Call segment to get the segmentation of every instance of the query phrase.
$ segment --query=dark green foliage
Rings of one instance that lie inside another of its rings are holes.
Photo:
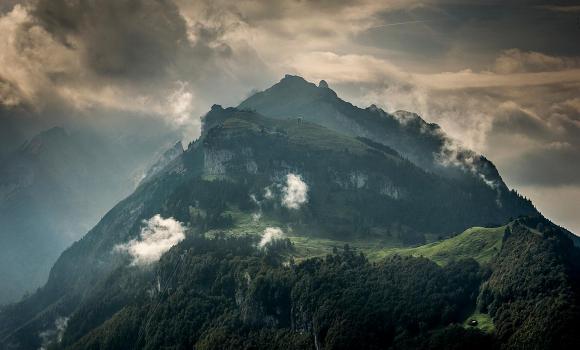
[[[575,348],[579,344],[576,335],[578,326],[579,264],[578,251],[569,239],[553,225],[543,224],[543,232],[533,232],[527,225],[539,226],[533,221],[519,219],[507,228],[501,252],[490,267],[481,268],[473,259],[451,261],[442,268],[426,258],[393,256],[379,263],[370,263],[362,254],[348,246],[325,257],[309,259],[297,264],[291,261],[287,265],[283,257],[294,248],[288,241],[281,241],[266,250],[255,249],[255,237],[205,239],[193,234],[164,256],[156,266],[150,268],[120,267],[102,283],[94,286],[91,297],[83,300],[71,316],[61,343],[52,345],[51,349],[247,349],[525,349]],[[488,334],[458,326],[474,311],[478,294],[480,311],[489,313],[494,319],[496,333]]]
[[[428,343],[434,330],[447,325],[461,322],[464,314],[471,312],[483,274],[474,260],[457,262],[443,268],[426,259],[394,257],[379,264],[370,264],[363,255],[346,247],[343,252],[285,267],[267,258],[268,254],[254,249],[250,239],[222,239],[212,240],[190,237],[182,245],[163,258],[157,270],[142,273],[141,288],[128,284],[100,295],[99,300],[89,300],[72,317],[60,347],[72,349],[189,349],[193,346],[200,349],[313,349],[316,343],[326,349],[383,349],[419,337]],[[123,284],[128,275],[136,275],[131,269],[120,271],[107,282],[111,285]],[[109,310],[109,320],[89,332],[84,325],[92,321],[96,326],[103,321],[100,310]],[[124,295],[127,304],[117,312],[113,306],[119,295]],[[155,289],[156,274],[166,284],[159,290]],[[450,338],[434,338],[436,344],[451,342]]]
[[[233,218],[224,212],[231,206],[248,211],[255,209],[256,205],[251,200],[248,187],[242,184],[221,180],[209,181],[205,181],[199,178],[194,178],[187,182],[182,184],[173,190],[166,202],[165,209],[168,214],[181,222],[188,223],[203,232],[209,229],[230,227],[233,223]],[[191,208],[200,209],[193,215]]]
[[[526,225],[531,223],[529,219],[519,219],[506,232],[502,249],[495,263],[494,270],[489,280],[485,283],[480,296],[480,303],[483,310],[487,309],[494,320],[498,337],[504,349],[535,349],[576,348],[580,347],[580,337],[577,332],[580,327],[580,277],[580,253],[573,246],[572,241],[566,237],[560,229],[544,221],[542,225],[543,232],[534,232]]]
[[[294,322],[303,329],[313,328],[317,339],[325,348],[338,349],[367,348],[376,349],[388,347],[395,338],[416,336],[440,326],[461,321],[461,314],[472,307],[481,278],[478,265],[473,261],[464,261],[465,268],[452,267],[443,269],[426,259],[401,257],[396,256],[380,264],[370,266],[364,257],[351,251],[346,251],[342,254],[329,256],[323,261],[314,260],[306,263],[299,271],[301,276],[293,292],[294,297],[302,312]]]

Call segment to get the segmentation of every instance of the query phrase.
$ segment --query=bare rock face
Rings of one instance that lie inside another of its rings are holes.
[[[217,150],[209,148],[204,150],[204,171],[206,175],[226,175],[226,163],[232,159],[234,155],[231,151],[225,150]]]
[[[389,197],[393,199],[400,199],[404,197],[404,190],[396,186],[393,183],[389,182],[384,182],[386,183],[382,184],[378,192],[382,195]]]

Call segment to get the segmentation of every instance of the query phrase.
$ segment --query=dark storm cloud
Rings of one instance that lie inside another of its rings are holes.
[[[580,57],[560,56],[553,56],[542,53],[531,51],[526,52],[519,49],[509,49],[502,52],[499,57],[496,58],[493,68],[494,71],[500,73],[518,73],[533,72],[556,71],[571,69],[580,68]]]
[[[531,98],[535,98],[544,102],[544,106],[529,104],[530,109],[513,103],[498,110],[494,117],[492,126],[488,134],[488,150],[493,153],[506,155],[498,160],[506,176],[516,183],[527,186],[547,186],[551,187],[580,185],[580,115],[580,100],[574,98],[574,91],[568,91],[570,99],[550,101],[550,94],[540,92],[547,89],[533,89],[529,93]],[[509,154],[506,149],[519,149],[520,152]],[[567,96],[567,91],[562,91],[560,96]]]
[[[566,12],[570,13],[571,12],[573,13],[580,12],[580,5],[578,5],[573,1],[571,1],[567,4],[560,4],[542,5],[538,6],[539,8],[551,11],[558,12]]]
[[[220,36],[224,34],[221,28],[207,27],[199,23],[189,28],[179,9],[172,0],[104,0],[100,1],[66,0],[39,0],[30,13],[45,30],[65,46],[78,52],[85,67],[99,77],[118,79],[144,84],[148,81],[155,83],[165,83],[169,80],[179,80],[192,81],[203,75],[205,71],[212,69],[215,61],[221,57],[228,57],[232,55],[232,49],[224,42],[218,42]],[[190,40],[190,35],[195,35],[195,43]]]
[[[572,145],[568,143],[556,142],[548,145],[544,148],[524,153],[511,163],[509,168],[506,167],[506,174],[511,180],[523,185],[550,186],[563,186],[567,185],[580,186],[580,180],[578,176],[580,173],[580,157],[578,153],[578,145]]]
[[[174,3],[170,1],[116,0],[89,1],[77,0],[39,0],[16,5],[0,19],[6,38],[1,43],[3,51],[1,58],[5,66],[0,72],[23,91],[22,99],[28,103],[39,104],[49,99],[62,98],[58,103],[84,104],[83,99],[110,101],[115,89],[130,91],[135,94],[147,93],[152,84],[166,83],[184,70],[180,65],[185,61],[182,57],[188,56],[192,65],[199,64],[209,55],[202,45],[194,49],[188,45],[186,23]],[[100,95],[98,89],[109,89],[108,96]],[[95,96],[86,97],[87,93]]]
[[[233,29],[218,16],[206,11],[202,20],[188,18],[172,0],[107,0],[95,1],[73,0],[22,1],[0,16],[0,30],[7,35],[0,37],[0,101],[4,106],[28,104],[46,116],[46,109],[78,110],[80,116],[92,109],[92,115],[109,114],[114,110],[120,114],[137,112],[149,115],[154,114],[168,121],[169,126],[182,128],[185,138],[190,139],[199,135],[199,117],[214,103],[234,104],[256,84],[245,85],[268,76],[268,72],[252,47],[242,42],[225,38]]]
[[[175,62],[175,58],[179,51],[184,49],[187,44],[186,27],[184,19],[180,16],[178,9],[172,1],[114,0],[88,1],[78,0],[40,0],[32,13],[46,30],[67,46],[83,50],[82,56],[88,67],[98,74],[125,77],[132,79],[146,79],[162,76]],[[76,46],[80,40],[82,47]]]
[[[456,67],[482,68],[497,52],[517,48],[526,51],[534,51],[552,55],[580,56],[580,47],[576,43],[576,37],[580,35],[577,13],[570,11],[552,11],[543,6],[549,2],[497,1],[474,2],[470,1],[427,1],[420,4],[399,9],[395,11],[385,11],[377,16],[385,23],[409,23],[401,26],[383,26],[373,27],[359,34],[359,40],[369,45],[408,54],[399,58],[402,65],[409,56],[423,57],[423,62],[427,59],[437,61],[439,68],[443,64],[450,64],[445,69]],[[419,63],[417,57],[413,57],[411,61]],[[564,4],[561,8],[571,8]]]
[[[20,0],[5,0],[0,2],[0,15],[1,15],[11,10],[12,10],[15,5],[24,2]]]
[[[545,140],[551,137],[551,131],[546,121],[533,115],[529,112],[516,105],[512,105],[507,108],[502,108],[505,110],[498,110],[495,114],[490,134],[503,133],[513,136],[520,135],[524,135],[529,138],[540,140]]]

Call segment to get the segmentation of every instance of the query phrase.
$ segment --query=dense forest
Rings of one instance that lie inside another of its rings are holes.
[[[491,343],[493,339],[477,331],[464,329],[458,326],[474,306],[479,286],[488,273],[473,260],[460,261],[441,267],[426,259],[396,256],[377,264],[370,264],[365,257],[347,246],[338,253],[284,266],[280,257],[291,245],[278,243],[264,251],[256,250],[249,239],[218,239],[190,238],[164,258],[158,269],[134,280],[134,271],[117,271],[106,284],[119,287],[104,289],[71,317],[59,347],[75,349],[116,349],[136,347],[148,349],[171,348],[221,349],[258,348],[309,348],[346,349],[359,348],[376,349],[388,347],[404,348],[415,347],[418,342],[433,349],[454,341],[459,334],[469,344]],[[153,285],[134,288],[142,283],[156,283],[158,277],[165,284],[157,291]],[[83,335],[110,316],[113,311],[115,316],[87,335]],[[117,302],[122,294],[127,303],[121,307]]]
[[[194,234],[166,254],[155,268],[144,270],[133,267],[119,267],[70,318],[60,343],[54,343],[50,349],[400,349],[531,349],[574,348],[580,345],[576,330],[580,323],[578,317],[578,250],[555,227],[541,228],[542,232],[528,226],[531,222],[521,219],[511,224],[505,235],[503,248],[491,264],[481,265],[472,259],[453,261],[442,267],[425,258],[393,256],[379,262],[369,262],[363,253],[346,246],[325,257],[296,262],[286,258],[294,247],[286,240],[275,241],[264,249],[256,249],[253,237],[208,239]],[[465,326],[464,321],[476,310],[490,313],[496,328],[495,332],[484,332],[474,327]]]
[[[495,261],[493,273],[483,286],[479,301],[481,309],[488,312],[493,317],[497,330],[497,336],[506,349],[535,349],[577,348],[580,343],[580,336],[577,331],[580,324],[580,250],[574,246],[571,240],[562,236],[562,231],[536,218],[526,218],[507,230],[502,250]]]

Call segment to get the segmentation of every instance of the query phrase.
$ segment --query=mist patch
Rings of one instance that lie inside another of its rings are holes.
[[[174,246],[185,239],[184,227],[182,223],[171,217],[164,219],[158,214],[143,222],[146,226],[142,228],[139,237],[123,244],[116,245],[114,250],[128,253],[132,258],[132,265],[136,265],[143,266],[158,262],[162,255],[168,251]]]

